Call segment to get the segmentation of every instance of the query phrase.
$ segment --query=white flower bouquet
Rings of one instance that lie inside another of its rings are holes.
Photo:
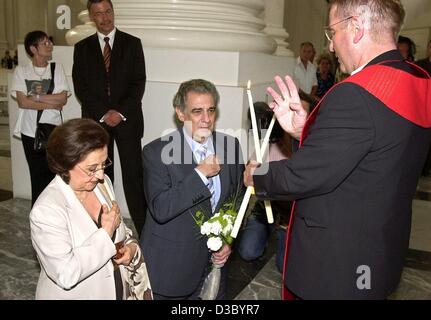
[[[220,211],[216,213],[205,222],[205,216],[202,211],[198,211],[195,216],[194,219],[197,225],[200,226],[200,234],[207,237],[207,248],[213,252],[220,250],[225,244],[231,245],[234,239],[231,235],[231,233],[238,211],[238,200],[236,195],[233,201],[226,203],[221,207]],[[217,296],[220,284],[221,271],[222,265],[213,263],[211,271],[206,278],[201,291],[200,298],[204,300],[214,300]]]
[[[229,208],[229,204],[227,204],[217,213],[207,221],[202,224],[200,230],[201,234],[208,237],[207,244],[208,248],[212,251],[217,251],[222,248],[223,244],[232,244],[233,240],[234,239],[230,236],[237,213]]]

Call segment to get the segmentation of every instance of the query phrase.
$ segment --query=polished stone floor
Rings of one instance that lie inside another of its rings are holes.
[[[28,217],[30,206],[30,201],[21,199],[10,199],[0,203],[0,271],[0,299],[17,300],[23,299],[28,300],[34,299],[34,294],[40,269],[30,241],[30,234]],[[402,279],[398,289],[390,298],[396,300],[416,299],[421,300],[431,300],[431,231],[431,202],[417,199],[414,203],[412,233],[409,250]],[[235,251],[231,258],[229,277],[229,287],[227,293],[227,300],[279,300],[281,289],[281,274],[275,269],[274,252],[275,241],[272,237],[268,247],[263,257],[253,262],[243,262]],[[431,180],[423,178],[420,182],[426,187],[430,188],[427,192],[431,191]],[[126,223],[130,226],[130,220]]]

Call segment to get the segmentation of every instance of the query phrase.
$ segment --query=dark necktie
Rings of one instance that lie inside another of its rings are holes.
[[[111,48],[109,42],[109,37],[104,37],[105,45],[103,52],[104,61],[106,72],[109,73],[111,58]]]

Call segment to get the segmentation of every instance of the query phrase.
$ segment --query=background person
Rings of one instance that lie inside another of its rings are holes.
[[[142,98],[145,90],[146,78],[145,60],[141,40],[119,30],[115,26],[115,14],[111,0],[89,0],[87,6],[91,20],[95,23],[97,33],[77,43],[74,50],[74,59],[72,75],[76,95],[82,106],[82,117],[89,118],[101,123],[111,137],[108,146],[109,159],[114,160],[114,140],[117,146],[120,160],[124,192],[130,214],[139,235],[144,224],[146,207],[144,196],[141,147],[141,140],[143,136],[143,125]],[[105,172],[114,182],[114,165]]]
[[[321,99],[335,83],[335,78],[331,70],[333,69],[331,56],[328,54],[320,54],[317,60],[317,65],[318,65],[316,74],[318,85],[316,94],[319,99]]]
[[[401,54],[404,58],[405,59],[411,62],[415,62],[416,46],[414,42],[414,41],[407,37],[399,35],[397,43],[397,47]]]
[[[14,65],[14,61],[10,54],[10,51],[8,50],[5,51],[5,56],[2,58],[1,63],[2,68],[9,69],[13,69]]]
[[[56,63],[54,78],[54,89],[52,94],[45,94],[48,90],[51,80],[51,70],[49,61],[52,57],[53,47],[46,34],[42,31],[32,31],[27,34],[24,41],[25,49],[31,60],[29,64],[17,67],[14,72],[14,76],[11,88],[11,95],[16,98],[20,109],[17,123],[13,133],[21,138],[30,173],[32,197],[31,200],[33,205],[39,195],[54,177],[54,174],[48,168],[45,151],[34,151],[34,144],[38,110],[43,110],[40,122],[58,125],[63,121],[60,112],[67,102],[69,88],[63,67],[60,63]]]
[[[296,83],[299,89],[299,93],[302,99],[307,102],[311,104],[311,108],[318,100],[316,95],[317,91],[317,87],[316,68],[310,60],[314,58],[315,52],[314,45],[310,42],[305,42],[300,45],[299,57],[298,57],[296,62],[293,75],[295,83]]]
[[[18,64],[18,51],[16,48],[13,59],[14,65],[15,66],[19,65]]]
[[[431,41],[428,42],[427,51],[427,57],[423,59],[417,61],[416,64],[425,70],[431,77]],[[428,152],[428,154],[427,159],[423,168],[422,174],[423,176],[427,176],[431,174],[431,145]]]
[[[427,48],[427,54],[426,58],[416,61],[416,64],[428,72],[428,73],[431,77],[431,39],[428,43]]]
[[[274,215],[275,223],[268,224],[264,202],[257,200],[241,232],[238,248],[238,252],[241,258],[246,261],[252,261],[261,257],[264,253],[272,233],[276,232],[276,256],[275,261],[277,269],[282,273],[283,267],[285,248],[285,229],[288,224],[291,208],[291,201],[271,201],[271,205]],[[281,127],[277,121],[270,135],[268,157],[268,161],[278,161],[289,158],[292,152],[292,143],[291,138]],[[263,102],[256,102],[254,105],[259,130],[267,129],[273,116],[273,113],[267,104]],[[250,111],[248,115],[250,118]]]

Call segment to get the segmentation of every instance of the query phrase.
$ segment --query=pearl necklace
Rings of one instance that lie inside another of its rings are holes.
[[[46,66],[44,68],[41,74],[36,71],[36,66],[35,68],[34,64],[32,64],[34,73],[40,78],[41,81],[43,78],[43,76],[46,72],[47,68],[49,64]]]

